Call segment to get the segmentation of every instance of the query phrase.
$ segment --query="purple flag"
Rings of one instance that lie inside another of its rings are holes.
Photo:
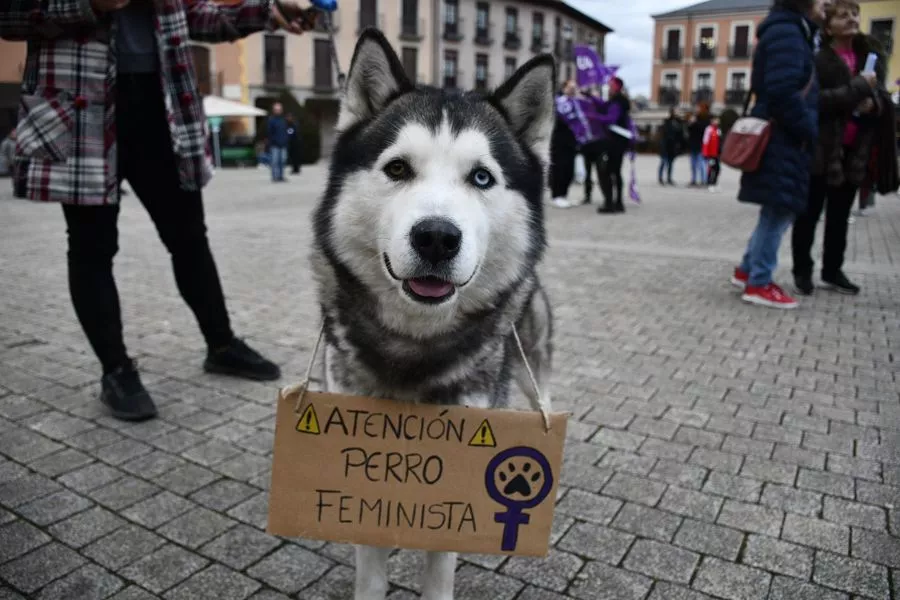
[[[595,51],[588,46],[579,45],[574,47],[574,52],[576,68],[576,80],[578,87],[582,88],[594,85],[602,85],[601,77],[604,73],[600,70],[604,68]]]
[[[641,198],[637,186],[636,161],[636,147],[638,136],[638,132],[636,126],[632,120],[631,126],[632,136],[632,142],[630,150],[631,174],[629,189],[629,195],[631,200],[637,203],[641,203]]]

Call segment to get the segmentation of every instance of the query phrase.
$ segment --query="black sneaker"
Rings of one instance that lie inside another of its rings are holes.
[[[233,338],[229,345],[216,351],[209,350],[204,366],[206,372],[233,376],[260,381],[269,381],[279,379],[281,375],[280,368],[260,355],[238,338]]]
[[[157,415],[157,409],[151,397],[142,384],[134,362],[129,360],[126,364],[103,376],[101,383],[101,391],[100,400],[109,410],[113,417],[127,421],[141,421],[151,419]]]
[[[822,279],[827,289],[831,289],[840,293],[848,295],[857,295],[860,291],[860,287],[849,281],[849,280],[842,271],[838,271],[835,275],[827,277],[823,275]]]
[[[794,288],[797,293],[804,296],[811,296],[814,292],[814,284],[811,276],[801,275],[794,275]]]

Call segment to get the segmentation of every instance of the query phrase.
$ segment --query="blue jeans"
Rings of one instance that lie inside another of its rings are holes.
[[[658,179],[661,184],[664,180],[664,173],[667,177],[665,182],[672,182],[672,174],[675,155],[671,156],[665,153],[661,153],[658,174]]]
[[[784,234],[794,221],[795,215],[788,211],[768,206],[763,206],[760,211],[758,222],[751,236],[745,253],[740,266],[741,270],[749,274],[748,286],[760,287],[765,286],[772,282],[772,276],[778,264],[778,252]]]
[[[691,152],[691,183],[706,185],[707,181],[707,169],[706,160],[700,152]]]
[[[273,146],[270,150],[271,158],[271,163],[272,181],[279,181],[284,178],[283,173],[284,168],[287,158],[287,148]]]

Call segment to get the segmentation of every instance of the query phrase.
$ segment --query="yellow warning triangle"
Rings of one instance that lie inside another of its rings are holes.
[[[496,441],[490,424],[486,418],[477,429],[471,439],[468,445],[471,446],[496,447]]]
[[[310,404],[304,411],[299,420],[296,427],[297,431],[316,435],[320,434],[320,429],[316,413],[312,404]]]

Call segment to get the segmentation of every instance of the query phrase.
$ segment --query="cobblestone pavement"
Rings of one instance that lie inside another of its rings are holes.
[[[900,598],[900,207],[896,198],[881,198],[875,215],[852,224],[847,270],[864,288],[857,299],[819,292],[793,313],[744,306],[726,281],[752,227],[755,211],[734,201],[736,177],[729,171],[720,194],[644,185],[645,203],[621,216],[598,216],[588,207],[549,212],[552,246],[543,270],[558,317],[554,407],[573,412],[550,555],[544,560],[466,555],[458,570],[457,600],[702,600]],[[168,259],[144,211],[131,195],[124,202],[117,269],[128,342],[161,409],[161,419],[135,426],[106,417],[97,401],[98,369],[73,314],[66,285],[64,226],[59,208],[12,200],[4,184],[0,207],[0,598],[145,600],[342,599],[350,598],[354,563],[349,547],[265,535],[275,386],[211,377],[201,371],[204,348],[192,317],[176,292]],[[301,378],[318,321],[306,259],[310,210],[323,183],[323,169],[314,166],[288,184],[272,185],[263,171],[220,172],[207,192],[208,225],[237,331],[283,364],[286,384]],[[418,553],[398,552],[391,559],[392,600],[414,599],[422,564]],[[640,159],[641,180],[655,182],[654,158]]]

